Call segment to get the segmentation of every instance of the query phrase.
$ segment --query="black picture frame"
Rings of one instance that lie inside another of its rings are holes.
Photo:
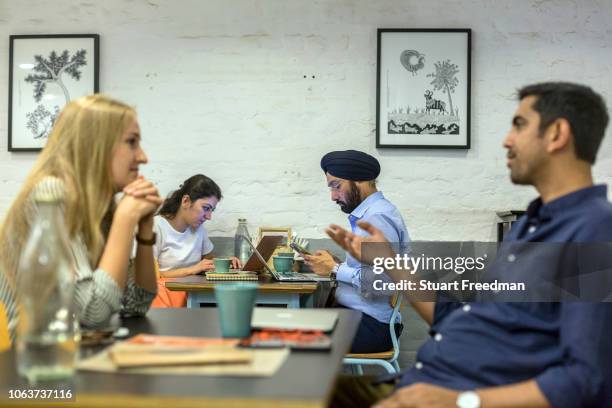
[[[470,135],[471,131],[471,29],[407,29],[381,28],[377,31],[377,82],[376,105],[376,148],[439,149],[469,149],[471,145]]]
[[[99,45],[100,39],[98,34],[51,34],[47,35],[11,35],[9,50],[9,90],[8,113],[8,152],[39,152],[44,146],[55,119],[67,102],[78,97],[99,92]]]

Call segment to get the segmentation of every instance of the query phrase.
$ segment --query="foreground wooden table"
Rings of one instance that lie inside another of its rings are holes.
[[[349,349],[361,317],[360,312],[339,308],[339,321],[332,335],[333,344],[331,352],[292,352],[274,376],[266,378],[250,378],[176,375],[149,375],[78,372],[74,379],[73,392],[77,400],[58,403],[8,400],[8,389],[27,389],[27,385],[17,376],[14,351],[10,350],[0,355],[0,406],[33,406],[96,407],[129,408],[134,407],[152,408],[209,407],[235,408],[250,407],[326,407],[345,354]],[[198,309],[152,309],[146,318],[123,319],[122,325],[130,329],[130,334],[147,333],[166,335],[205,336],[221,336],[215,307]]]
[[[313,296],[319,285],[317,282],[279,282],[266,275],[260,275],[258,282],[259,286],[256,303],[262,305],[284,305],[289,308],[313,307]],[[225,281],[208,281],[204,275],[192,275],[187,277],[177,278],[172,281],[167,281],[165,284],[169,290],[184,291],[188,293],[187,308],[199,308],[201,303],[215,304],[214,290],[214,286]]]

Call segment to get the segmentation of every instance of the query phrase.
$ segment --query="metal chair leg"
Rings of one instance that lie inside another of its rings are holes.
[[[349,364],[354,366],[357,371],[358,375],[363,375],[363,370],[362,365],[377,365],[383,367],[388,373],[393,374],[400,372],[392,364],[385,360],[377,359],[345,359],[343,364]]]

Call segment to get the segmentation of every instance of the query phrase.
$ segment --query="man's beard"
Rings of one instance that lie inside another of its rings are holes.
[[[349,191],[347,197],[347,202],[339,201],[335,202],[340,205],[340,209],[345,213],[349,214],[356,208],[360,205],[362,201],[361,198],[360,193],[355,182],[351,181],[349,183]]]

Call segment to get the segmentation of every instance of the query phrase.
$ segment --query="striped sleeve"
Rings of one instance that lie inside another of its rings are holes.
[[[76,268],[77,278],[74,296],[74,303],[81,325],[89,327],[98,327],[106,325],[112,316],[120,310],[121,299],[123,292],[109,274],[101,269],[92,270],[87,254],[86,248],[80,237],[72,243],[72,253]]]
[[[86,277],[80,277],[76,285],[74,302],[79,313],[79,321],[84,326],[90,327],[103,326],[107,324],[113,314],[119,312],[120,308],[122,292],[114,280],[103,270],[97,269],[90,275]]]
[[[100,268],[92,272],[88,263],[79,267],[79,276],[75,293],[75,302],[79,311],[79,320],[82,325],[90,327],[103,326],[107,324],[112,316],[117,313],[126,316],[141,316],[146,314],[156,294],[139,287],[135,284],[134,271],[134,264],[131,259],[128,266],[128,277],[125,289],[121,289],[113,278],[107,272]],[[84,246],[81,251],[74,251],[81,254],[82,262],[87,262],[84,251]]]
[[[144,315],[147,311],[156,294],[140,288],[135,284],[133,263],[131,261],[128,268],[128,280],[125,290],[119,287],[113,278],[105,271],[99,268],[94,270],[89,262],[86,246],[81,237],[77,237],[70,243],[76,272],[76,282],[74,294],[74,306],[81,324],[88,327],[99,327],[107,325],[113,315],[119,313],[130,315]],[[0,270],[0,299],[4,304],[8,314],[9,328],[13,336],[18,322],[18,314],[14,291],[9,285],[5,275]],[[45,177],[35,187],[33,194],[45,194],[63,198],[64,192],[64,185],[60,179],[52,177]],[[38,210],[31,195],[24,210],[30,215],[29,219],[33,219]]]
[[[15,338],[15,331],[18,324],[18,317],[17,304],[13,288],[10,285],[5,274],[0,270],[0,301],[4,306],[7,314],[8,328],[11,342],[14,342]]]
[[[128,276],[125,293],[121,301],[121,316],[144,316],[149,309],[152,302],[156,295],[156,294],[138,286],[135,281],[135,276],[134,261],[131,259],[128,267]]]

